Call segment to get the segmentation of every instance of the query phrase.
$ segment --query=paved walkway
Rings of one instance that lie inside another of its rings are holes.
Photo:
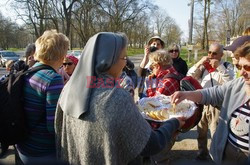
[[[169,157],[170,162],[174,162],[182,160],[183,161],[184,161],[188,164],[190,164],[189,160],[190,161],[194,160],[195,157],[198,149],[197,146],[197,133],[196,128],[193,128],[193,129],[186,133],[182,133],[178,135],[178,140],[177,140],[169,154],[165,156]],[[0,165],[1,163],[6,164],[14,164],[14,158],[15,160],[14,154],[14,150],[12,146],[9,150],[8,154],[2,159],[0,159]],[[137,70],[141,61],[143,57],[143,55],[138,55],[136,56],[130,57],[131,61],[134,62],[136,69]],[[210,145],[210,140],[209,138],[208,145]]]

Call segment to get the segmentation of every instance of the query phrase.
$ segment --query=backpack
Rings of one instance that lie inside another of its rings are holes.
[[[135,89],[137,87],[137,83],[138,79],[137,81],[138,77],[137,74],[134,69],[134,64],[128,57],[127,62],[126,66],[123,68],[123,72],[124,70],[128,76],[132,79],[134,86]]]
[[[173,78],[179,81],[180,86],[180,90],[183,91],[193,91],[198,89],[202,89],[202,87],[198,81],[194,78],[191,76],[184,76],[180,74],[181,75],[177,75],[175,74],[170,73],[166,75],[165,74],[164,78]],[[196,104],[197,106],[197,108],[193,116],[192,116],[188,119],[186,121],[184,125],[179,131],[183,133],[187,132],[188,131],[194,127],[198,124],[202,116],[203,107],[204,106],[200,104]]]
[[[44,69],[51,69],[55,70],[51,67],[46,65],[42,65],[40,66],[34,67],[28,70],[24,69],[16,73],[10,73],[8,77],[2,82],[0,82],[0,138],[0,142],[6,144],[11,145],[16,144],[23,141],[27,138],[29,131],[26,122],[24,107],[23,90],[24,81],[24,77],[28,74],[34,72]]]
[[[132,79],[134,87],[135,89],[137,86],[137,73],[133,70],[124,69],[125,73],[126,71],[127,76],[128,76]]]
[[[202,87],[198,81],[194,78],[191,76],[184,76],[181,74],[178,75],[171,73],[168,74],[163,77],[166,78],[172,78],[178,80],[180,84],[180,90],[183,91],[193,91],[198,89],[202,89]]]

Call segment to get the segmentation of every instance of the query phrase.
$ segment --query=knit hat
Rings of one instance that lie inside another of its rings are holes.
[[[77,65],[78,61],[78,58],[74,57],[76,56],[71,55],[67,55],[66,58],[68,58],[75,64],[73,65]]]

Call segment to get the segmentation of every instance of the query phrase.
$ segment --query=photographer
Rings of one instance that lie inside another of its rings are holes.
[[[140,64],[138,71],[138,76],[141,77],[138,91],[139,97],[140,98],[144,97],[146,96],[142,93],[145,93],[144,90],[145,85],[144,84],[146,76],[149,75],[149,68],[150,64],[149,59],[149,55],[150,53],[155,51],[159,49],[163,49],[165,45],[164,41],[158,36],[155,36],[151,38],[150,39],[145,47],[144,52],[144,57],[141,63]]]

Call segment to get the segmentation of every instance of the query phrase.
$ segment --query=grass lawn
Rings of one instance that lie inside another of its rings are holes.
[[[198,54],[197,61],[195,61],[194,56],[194,52],[193,50],[190,54],[190,58],[188,62],[188,50],[186,48],[182,48],[181,51],[180,55],[182,59],[186,61],[189,68],[195,64],[197,62],[204,56],[207,56],[207,52],[205,51],[201,51],[203,50],[198,51]]]
[[[187,63],[189,68],[197,62],[197,61],[194,60],[194,52],[192,52],[191,56],[190,54],[190,59],[188,63],[188,50],[186,48],[182,48],[181,53],[180,55],[182,59],[184,59]],[[134,48],[128,48],[127,52],[128,56],[132,56],[140,54],[144,54],[144,49]],[[198,54],[198,60],[202,58],[200,57],[207,55],[207,53],[205,52],[199,51]]]
[[[201,59],[202,57],[207,55],[207,52],[202,50],[199,50],[198,53],[198,57],[196,62],[194,59],[194,53],[192,50],[189,61],[188,60],[188,50],[183,46],[181,50],[181,51],[180,55],[182,59],[184,59],[187,63],[189,68],[194,65],[197,61]],[[140,48],[128,48],[127,51],[128,56],[132,56],[140,54],[144,54],[144,49]],[[25,51],[25,49],[21,49],[11,48],[8,50],[13,51]],[[231,62],[231,58],[228,58],[225,60]],[[74,48],[73,50],[75,50]]]
[[[182,59],[186,61],[188,65],[189,69],[192,66],[197,62],[204,56],[207,56],[207,52],[203,50],[199,50],[198,53],[197,61],[195,61],[194,56],[194,51],[192,51],[190,57],[189,62],[188,59],[188,49],[187,51],[186,47],[182,47],[180,55]],[[144,54],[144,49],[134,48],[128,48],[128,51],[127,49],[128,56],[132,56],[140,54]],[[222,58],[226,61],[232,62],[232,61],[230,57],[224,58]]]
[[[140,54],[144,54],[144,49],[136,48],[128,48],[127,50],[127,54],[128,56],[132,56]]]

